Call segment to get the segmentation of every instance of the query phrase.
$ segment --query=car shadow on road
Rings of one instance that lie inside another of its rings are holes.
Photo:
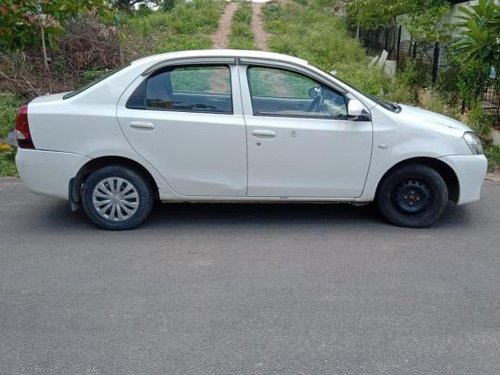
[[[372,231],[383,228],[388,231],[406,229],[392,226],[383,219],[374,205],[357,207],[347,204],[305,204],[301,203],[283,204],[242,204],[226,203],[222,204],[158,203],[154,208],[150,217],[141,227],[134,231],[165,231],[194,228],[198,229],[219,227],[238,226],[261,229],[282,227],[319,226]],[[23,225],[38,230],[48,230],[52,232],[62,230],[70,230],[81,231],[96,229],[86,217],[83,211],[71,212],[67,204],[55,200],[52,204],[43,205],[37,212],[37,219]],[[453,228],[461,229],[470,222],[467,207],[459,207],[451,203],[442,218],[431,229]]]

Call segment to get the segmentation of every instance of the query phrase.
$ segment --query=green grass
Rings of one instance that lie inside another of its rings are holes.
[[[178,2],[170,12],[161,11],[153,12],[143,15],[139,14],[125,17],[122,29],[122,39],[126,57],[130,60],[156,53],[170,52],[174,51],[212,48],[211,35],[217,28],[223,6],[223,2],[219,0],[195,0],[191,3]]]
[[[238,7],[233,16],[229,41],[229,47],[236,49],[255,49],[254,36],[251,28],[252,16],[252,10],[251,3],[245,1],[243,2],[239,2]]]
[[[13,130],[15,126],[15,121],[18,109],[22,102],[12,94],[6,93],[0,93],[0,138],[6,138],[9,131]],[[15,152],[14,148],[10,148],[7,150],[0,149],[0,176],[13,176],[17,175],[16,167],[14,162]]]
[[[360,43],[349,36],[344,21],[329,10],[315,5],[311,5],[306,7],[296,3],[289,3],[282,5],[275,3],[267,3],[263,9],[264,26],[267,31],[272,34],[268,43],[270,48],[275,52],[283,53],[299,57],[307,60],[312,64],[328,71],[336,71],[338,76],[364,91],[372,94],[385,96],[391,89],[393,83],[378,69],[367,67],[370,60]]]

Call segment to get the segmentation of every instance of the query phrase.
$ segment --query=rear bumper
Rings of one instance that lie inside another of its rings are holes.
[[[457,203],[460,205],[479,200],[481,187],[487,172],[487,158],[483,155],[463,155],[459,156],[450,156],[439,158],[449,165],[454,170],[457,175],[459,183],[459,199]]]
[[[68,188],[70,180],[74,177],[83,165],[91,159],[84,156],[70,153],[24,149],[18,149],[16,156],[16,163],[19,174],[25,186],[32,192],[45,195],[64,199],[68,199]]]

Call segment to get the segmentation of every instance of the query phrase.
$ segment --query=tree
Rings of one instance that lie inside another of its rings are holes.
[[[496,5],[494,0],[479,0],[478,5],[470,7],[460,6],[461,15],[457,18],[462,21],[456,25],[460,31],[460,37],[453,45],[455,53],[466,62],[475,61],[480,62],[488,66],[494,66],[498,72],[500,57],[500,5]]]
[[[40,37],[49,34],[54,34],[62,31],[67,21],[81,13],[88,11],[94,8],[101,9],[105,9],[105,0],[82,0],[78,1],[70,0],[3,0],[0,6],[0,47],[7,50],[21,50],[33,45],[37,45]]]
[[[443,26],[441,20],[443,16],[449,9],[449,0],[395,0],[391,1],[383,0],[352,0],[348,5],[348,12],[349,16],[357,26],[368,30],[372,30],[381,27],[395,26],[397,23],[397,18],[404,15],[406,19],[405,24],[416,39],[423,39],[437,41],[438,36]]]
[[[51,77],[47,50],[50,44],[50,36],[62,32],[67,21],[81,13],[96,8],[105,8],[104,0],[82,0],[78,1],[70,0],[3,0],[0,6],[0,48],[10,51],[22,50],[28,47],[40,46],[43,54],[43,60],[47,75],[49,86],[49,91],[51,91]]]
[[[356,24],[368,30],[380,27],[386,27],[395,24],[396,18],[399,15],[405,14],[414,7],[414,0],[396,0],[392,1],[382,0],[353,0],[347,4],[348,15]]]
[[[419,3],[413,10],[403,21],[404,26],[406,27],[412,37],[418,42],[433,43],[438,42],[440,43],[450,39],[451,35],[451,27],[448,23],[444,21],[446,16],[450,11],[450,5],[447,0],[427,0]]]

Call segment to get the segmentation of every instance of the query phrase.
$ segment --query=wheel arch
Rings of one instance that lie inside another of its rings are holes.
[[[78,206],[81,202],[81,189],[83,184],[91,173],[99,169],[112,165],[117,165],[126,167],[131,169],[143,176],[150,185],[154,194],[153,198],[158,201],[159,197],[159,191],[157,183],[149,171],[139,163],[131,159],[120,156],[103,156],[91,160],[82,166],[74,178],[71,179],[69,186],[69,199],[72,205]]]
[[[448,190],[449,199],[456,203],[459,201],[460,193],[460,187],[457,175],[453,169],[447,164],[439,159],[428,157],[415,157],[398,162],[387,171],[379,181],[377,187],[375,196],[378,196],[380,186],[386,177],[399,168],[411,164],[418,164],[427,166],[434,169],[435,171],[439,173],[445,182]]]

